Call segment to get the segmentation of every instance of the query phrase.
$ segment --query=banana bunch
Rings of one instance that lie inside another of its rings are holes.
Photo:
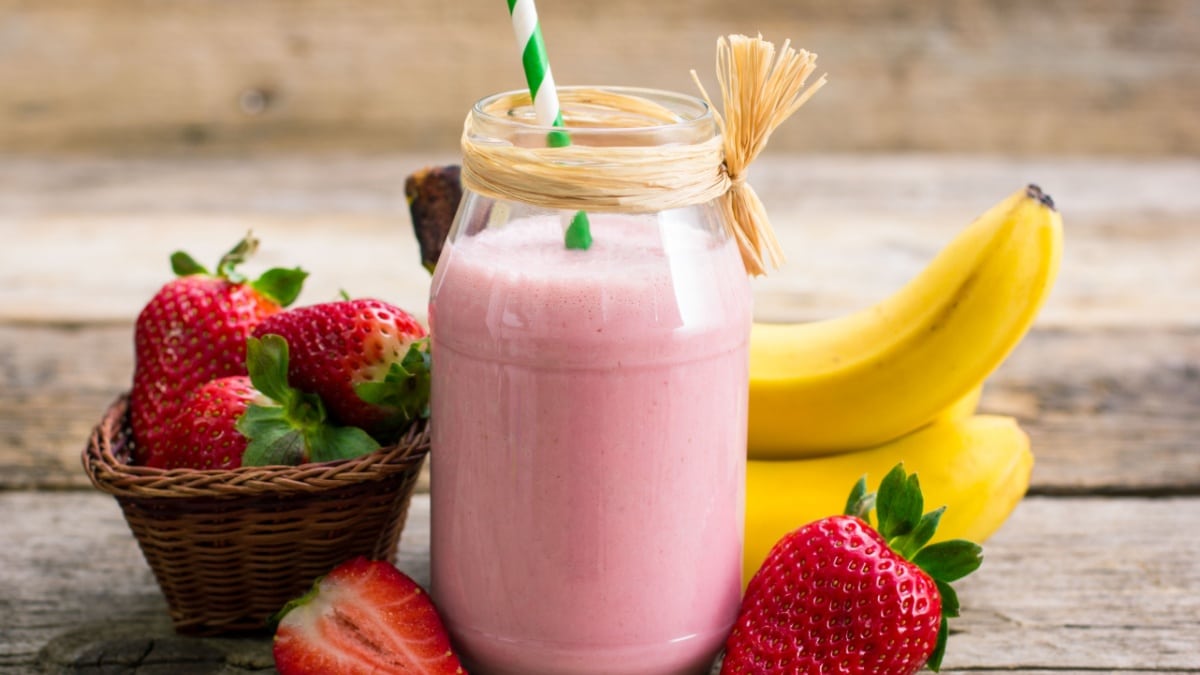
[[[888,299],[856,313],[825,321],[795,324],[754,324],[751,336],[746,525],[744,576],[748,580],[781,536],[806,523],[843,510],[848,489],[863,474],[876,483],[899,461],[918,474],[930,506],[947,505],[938,538],[970,538],[979,542],[997,529],[1026,492],[1033,461],[1028,438],[1011,418],[974,414],[983,383],[1026,334],[1053,283],[1061,258],[1062,224],[1051,199],[1032,184],[997,204],[963,230],[919,275]]]

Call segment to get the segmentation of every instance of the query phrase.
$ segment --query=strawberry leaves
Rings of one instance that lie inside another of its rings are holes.
[[[858,517],[866,522],[870,523],[870,512],[875,506],[876,493],[872,492],[868,492],[866,478],[864,475],[856,483],[852,489],[847,501],[844,514]]]
[[[923,498],[916,473],[907,477],[902,464],[893,468],[884,478],[879,487],[876,510],[879,522],[878,532],[889,541],[899,536],[905,535],[915,529],[921,518],[923,506]]]
[[[267,336],[263,339],[247,338],[247,369],[256,388],[269,397],[289,407],[293,407],[299,403],[298,398],[302,396],[301,392],[290,387],[287,381],[289,353],[287,342],[277,336]]]
[[[254,254],[258,249],[259,241],[252,233],[248,234],[220,258],[215,273],[211,272],[184,251],[175,251],[170,258],[173,272],[180,277],[195,275],[210,275],[237,284],[247,283],[258,293],[283,307],[287,307],[297,299],[308,273],[299,268],[273,268],[266,271],[257,279],[248,282],[245,276],[236,268]]]
[[[892,550],[921,568],[935,583],[942,601],[942,617],[937,643],[926,665],[936,673],[940,668],[948,635],[948,619],[959,616],[960,608],[958,596],[950,584],[978,569],[982,562],[982,548],[975,543],[959,539],[930,544],[945,509],[944,505],[923,515],[924,502],[917,474],[906,474],[902,464],[898,464],[881,480],[877,495],[867,491],[865,475],[853,486],[846,505],[846,514],[856,516],[870,524],[870,510],[874,506],[878,522],[877,530]]]
[[[944,615],[941,622],[934,650],[926,664],[927,667],[934,672],[940,671],[941,664],[944,657],[949,634],[948,627],[948,622]]]
[[[172,270],[177,276],[182,277],[198,274],[208,275],[208,271],[205,267],[197,262],[188,253],[181,251],[176,251],[170,257]]]
[[[383,380],[358,383],[354,388],[355,393],[364,401],[371,404],[392,408],[402,411],[404,417],[409,420],[428,416],[431,379],[431,358],[428,349],[428,338],[412,341],[401,361],[392,363]]]
[[[969,574],[978,568],[982,561],[982,548],[975,543],[963,540],[951,540],[927,546],[919,551],[910,559],[934,579],[942,599],[942,618],[936,645],[926,666],[935,672],[939,671],[944,654],[948,633],[948,618],[959,616],[960,607],[957,595],[949,583]]]
[[[266,335],[260,339],[251,337],[247,341],[247,367],[253,386],[278,405],[251,404],[237,423],[237,429],[249,439],[242,462],[242,466],[262,466],[280,464],[294,465],[310,461],[321,462],[353,458],[367,454],[379,448],[379,444],[364,431],[355,427],[337,427],[328,423],[324,404],[317,395],[290,387],[287,381],[289,353],[287,341],[278,335]]]
[[[242,461],[242,466],[298,465],[305,462],[307,453],[304,435],[293,427],[285,410],[277,406],[250,405],[237,424],[237,430],[250,439]]]
[[[942,602],[942,614],[944,619],[949,618],[955,618],[960,616],[960,606],[956,591],[953,588],[948,582],[934,580],[941,596]]]
[[[982,547],[972,542],[959,539],[934,544],[924,548],[917,552],[911,560],[937,581],[953,582],[973,572],[982,564]]]
[[[945,508],[943,506],[922,516],[913,530],[892,540],[891,544],[894,549],[906,559],[910,559],[928,543],[935,533]]]
[[[283,307],[291,305],[298,297],[308,273],[300,268],[272,268],[263,273],[259,278],[251,282],[250,286],[263,295],[273,300]]]
[[[362,428],[383,444],[391,443],[399,438],[426,409],[429,395],[429,364],[425,331],[413,317],[401,308],[373,298],[329,302],[292,309],[268,317],[253,330],[256,337],[274,334],[285,337],[294,355],[288,371],[292,386],[320,395],[334,423]]]

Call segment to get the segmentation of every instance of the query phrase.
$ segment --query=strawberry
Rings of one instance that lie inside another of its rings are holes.
[[[135,327],[135,370],[130,398],[131,424],[136,446],[136,462],[151,466],[161,466],[159,455],[165,425],[176,416],[187,394],[209,380],[235,375],[245,375],[245,341],[252,328],[265,317],[280,311],[297,297],[306,274],[301,269],[271,269],[255,281],[247,282],[235,268],[256,250],[257,240],[249,235],[221,258],[214,274],[210,274],[185,253],[177,252],[171,256],[172,268],[179,277],[164,285],[140,312]]]
[[[318,394],[325,403],[334,422],[363,429],[379,440],[386,441],[416,418],[427,414],[430,378],[424,328],[403,309],[375,299],[353,299],[295,308],[269,317],[253,330],[255,337],[276,333],[287,340],[293,356],[288,375],[291,386]]]
[[[163,427],[156,463],[163,468],[223,469],[274,464],[295,465],[306,462],[351,458],[374,451],[380,446],[360,429],[334,427],[326,422],[323,404],[315,395],[298,391],[286,384],[288,356],[287,343],[277,336],[269,336],[261,340],[249,337],[246,348],[249,376],[231,376],[210,381],[191,393],[176,416]]]
[[[342,564],[318,581],[308,594],[290,603],[280,612],[273,646],[275,665],[280,675],[395,673],[432,674],[465,672],[453,651],[444,627],[429,597],[415,582],[388,563],[358,557]]]
[[[235,426],[251,402],[265,403],[265,397],[253,386],[249,377],[244,375],[235,375],[209,381],[188,395],[179,412],[164,428],[155,461],[161,468],[230,469],[240,467],[248,440]]]
[[[748,585],[734,629],[727,641],[721,675],[792,673],[911,675],[926,665],[936,672],[940,667],[947,635],[947,618],[958,616],[959,602],[949,583],[975,570],[981,563],[981,547],[959,539],[929,545],[945,507],[922,515],[923,500],[916,474],[909,476],[899,464],[882,480],[877,496],[866,492],[865,477],[856,484],[847,503],[847,515],[834,516],[810,523],[782,537]],[[879,522],[878,530],[870,524],[870,510],[875,505]]]

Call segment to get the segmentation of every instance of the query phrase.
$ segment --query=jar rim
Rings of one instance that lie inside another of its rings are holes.
[[[713,128],[715,120],[712,109],[704,99],[698,97],[669,90],[639,87],[615,86],[564,86],[557,89],[561,101],[568,102],[581,92],[598,91],[628,97],[643,99],[659,106],[672,113],[676,119],[670,122],[662,121],[640,125],[604,126],[566,126],[572,135],[580,134],[593,135],[654,133],[669,130],[676,132],[691,128],[700,131]],[[545,133],[553,131],[556,127],[537,124],[532,118],[532,105],[528,90],[511,90],[493,94],[480,99],[472,106],[471,113],[477,120],[489,126],[494,124],[500,127],[519,127],[524,130]],[[505,99],[522,101],[523,105],[506,107],[506,114],[496,114],[490,110]],[[526,119],[519,118],[512,113],[518,110],[527,108],[529,112]],[[564,117],[571,118],[564,103]]]

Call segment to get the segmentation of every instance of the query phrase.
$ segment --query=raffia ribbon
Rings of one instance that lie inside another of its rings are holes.
[[[718,38],[716,67],[724,114],[719,112],[693,70],[692,76],[712,111],[721,134],[701,143],[651,146],[606,146],[526,147],[478,140],[472,133],[470,117],[463,133],[463,183],[471,191],[495,198],[535,204],[547,208],[601,212],[649,212],[700,204],[718,199],[749,275],[762,275],[785,259],[762,203],[746,179],[749,166],[765,147],[773,131],[805,103],[827,82],[824,74],[809,86],[805,84],[816,68],[817,54],[793,49],[787,40],[779,50],[760,36],[733,35]],[[561,91],[562,102],[574,104],[585,112],[567,115],[568,126],[645,126],[647,118],[668,123],[679,121],[673,112],[643,98],[590,88]],[[519,95],[494,102],[495,108],[507,110],[530,101]],[[603,116],[589,117],[586,110],[604,110]]]

